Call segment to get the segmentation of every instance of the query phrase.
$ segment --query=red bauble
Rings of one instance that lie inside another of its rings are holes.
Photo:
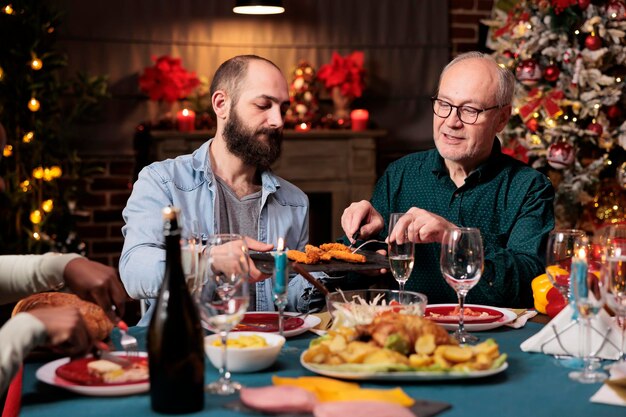
[[[560,141],[550,145],[548,149],[547,155],[547,159],[550,166],[556,169],[564,169],[570,166],[574,162],[575,156],[575,149],[573,145],[566,141]]]
[[[537,131],[538,127],[538,121],[536,118],[532,118],[526,122],[526,125],[529,129],[533,133]]]
[[[586,10],[590,3],[590,0],[578,0],[578,5],[581,10]]]
[[[595,51],[593,50],[597,50],[602,47],[602,41],[599,36],[589,35],[585,40],[585,47],[590,50]]]
[[[597,123],[591,123],[587,126],[586,130],[593,132],[594,135],[597,136],[601,136],[603,132],[603,127],[601,124]]]
[[[515,54],[511,51],[510,50],[506,50],[503,52],[503,56],[509,59],[515,58]]]
[[[606,13],[609,19],[618,20],[624,20],[626,17],[626,5],[620,0],[610,0],[606,8]]]
[[[523,84],[528,86],[532,86],[536,85],[541,78],[541,68],[535,59],[525,59],[516,67],[515,74],[517,79]]]
[[[547,82],[554,82],[558,80],[560,73],[560,69],[557,65],[553,64],[551,64],[544,69],[543,75]]]
[[[608,108],[606,113],[608,118],[613,122],[616,121],[621,118],[622,113],[621,109],[617,106],[613,105]]]

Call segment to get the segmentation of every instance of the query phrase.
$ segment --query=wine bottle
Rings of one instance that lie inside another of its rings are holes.
[[[162,284],[147,334],[147,343],[149,364],[151,405],[153,410],[162,413],[188,413],[201,410],[204,406],[204,357],[203,334],[197,309],[187,287],[181,261],[180,232],[178,225],[178,216],[179,210],[174,207],[165,207],[162,212],[163,216],[166,253],[165,271]]]

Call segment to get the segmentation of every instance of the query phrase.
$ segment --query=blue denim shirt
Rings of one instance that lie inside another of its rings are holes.
[[[129,295],[136,299],[155,299],[158,295],[164,273],[165,255],[163,236],[163,224],[160,213],[163,207],[170,205],[180,208],[180,223],[184,232],[193,232],[208,235],[217,233],[219,221],[219,205],[216,201],[219,196],[208,153],[211,139],[191,154],[150,164],[141,171],[123,213],[125,224],[121,230],[125,239],[119,265],[121,279]],[[302,250],[308,241],[308,196],[294,185],[266,170],[261,176],[262,187],[261,208],[259,219],[257,240],[275,245],[279,237],[283,237],[288,248]],[[312,285],[299,275],[289,281],[289,299],[288,310],[308,311]],[[274,310],[271,279],[256,283],[256,311]],[[152,312],[150,308],[139,324],[147,325]]]

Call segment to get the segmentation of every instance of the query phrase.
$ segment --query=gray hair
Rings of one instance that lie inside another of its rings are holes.
[[[500,66],[491,55],[476,51],[470,51],[459,55],[446,65],[440,75],[439,82],[439,86],[444,75],[451,67],[460,62],[469,59],[482,59],[494,63],[497,69],[498,81],[499,79],[498,86],[496,93],[496,97],[497,105],[503,107],[511,104],[513,99],[515,83],[515,78],[512,72],[508,69]]]
[[[237,103],[240,95],[243,82],[247,74],[248,66],[251,61],[256,60],[265,62],[271,65],[280,71],[277,65],[265,58],[255,55],[240,55],[229,59],[220,65],[216,71],[210,87],[210,95],[212,96],[218,90],[223,90],[229,94],[234,103]]]

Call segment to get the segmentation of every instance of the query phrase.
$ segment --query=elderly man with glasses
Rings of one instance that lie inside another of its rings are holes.
[[[343,212],[342,225],[346,235],[351,237],[358,231],[361,239],[378,238],[395,240],[400,230],[408,230],[408,238],[418,244],[415,253],[415,266],[405,288],[427,294],[430,303],[454,302],[458,296],[444,280],[439,267],[440,245],[444,230],[453,226],[480,228],[484,246],[485,260],[482,278],[467,296],[466,302],[502,306],[532,307],[531,280],[545,270],[545,246],[548,233],[554,226],[553,202],[555,190],[545,176],[527,165],[502,153],[497,135],[509,121],[515,80],[511,72],[499,66],[490,56],[477,52],[470,52],[458,56],[445,67],[440,77],[437,95],[432,100],[434,149],[409,155],[391,164],[377,184],[371,201],[354,202]],[[390,235],[387,228],[389,213],[406,212]]]

